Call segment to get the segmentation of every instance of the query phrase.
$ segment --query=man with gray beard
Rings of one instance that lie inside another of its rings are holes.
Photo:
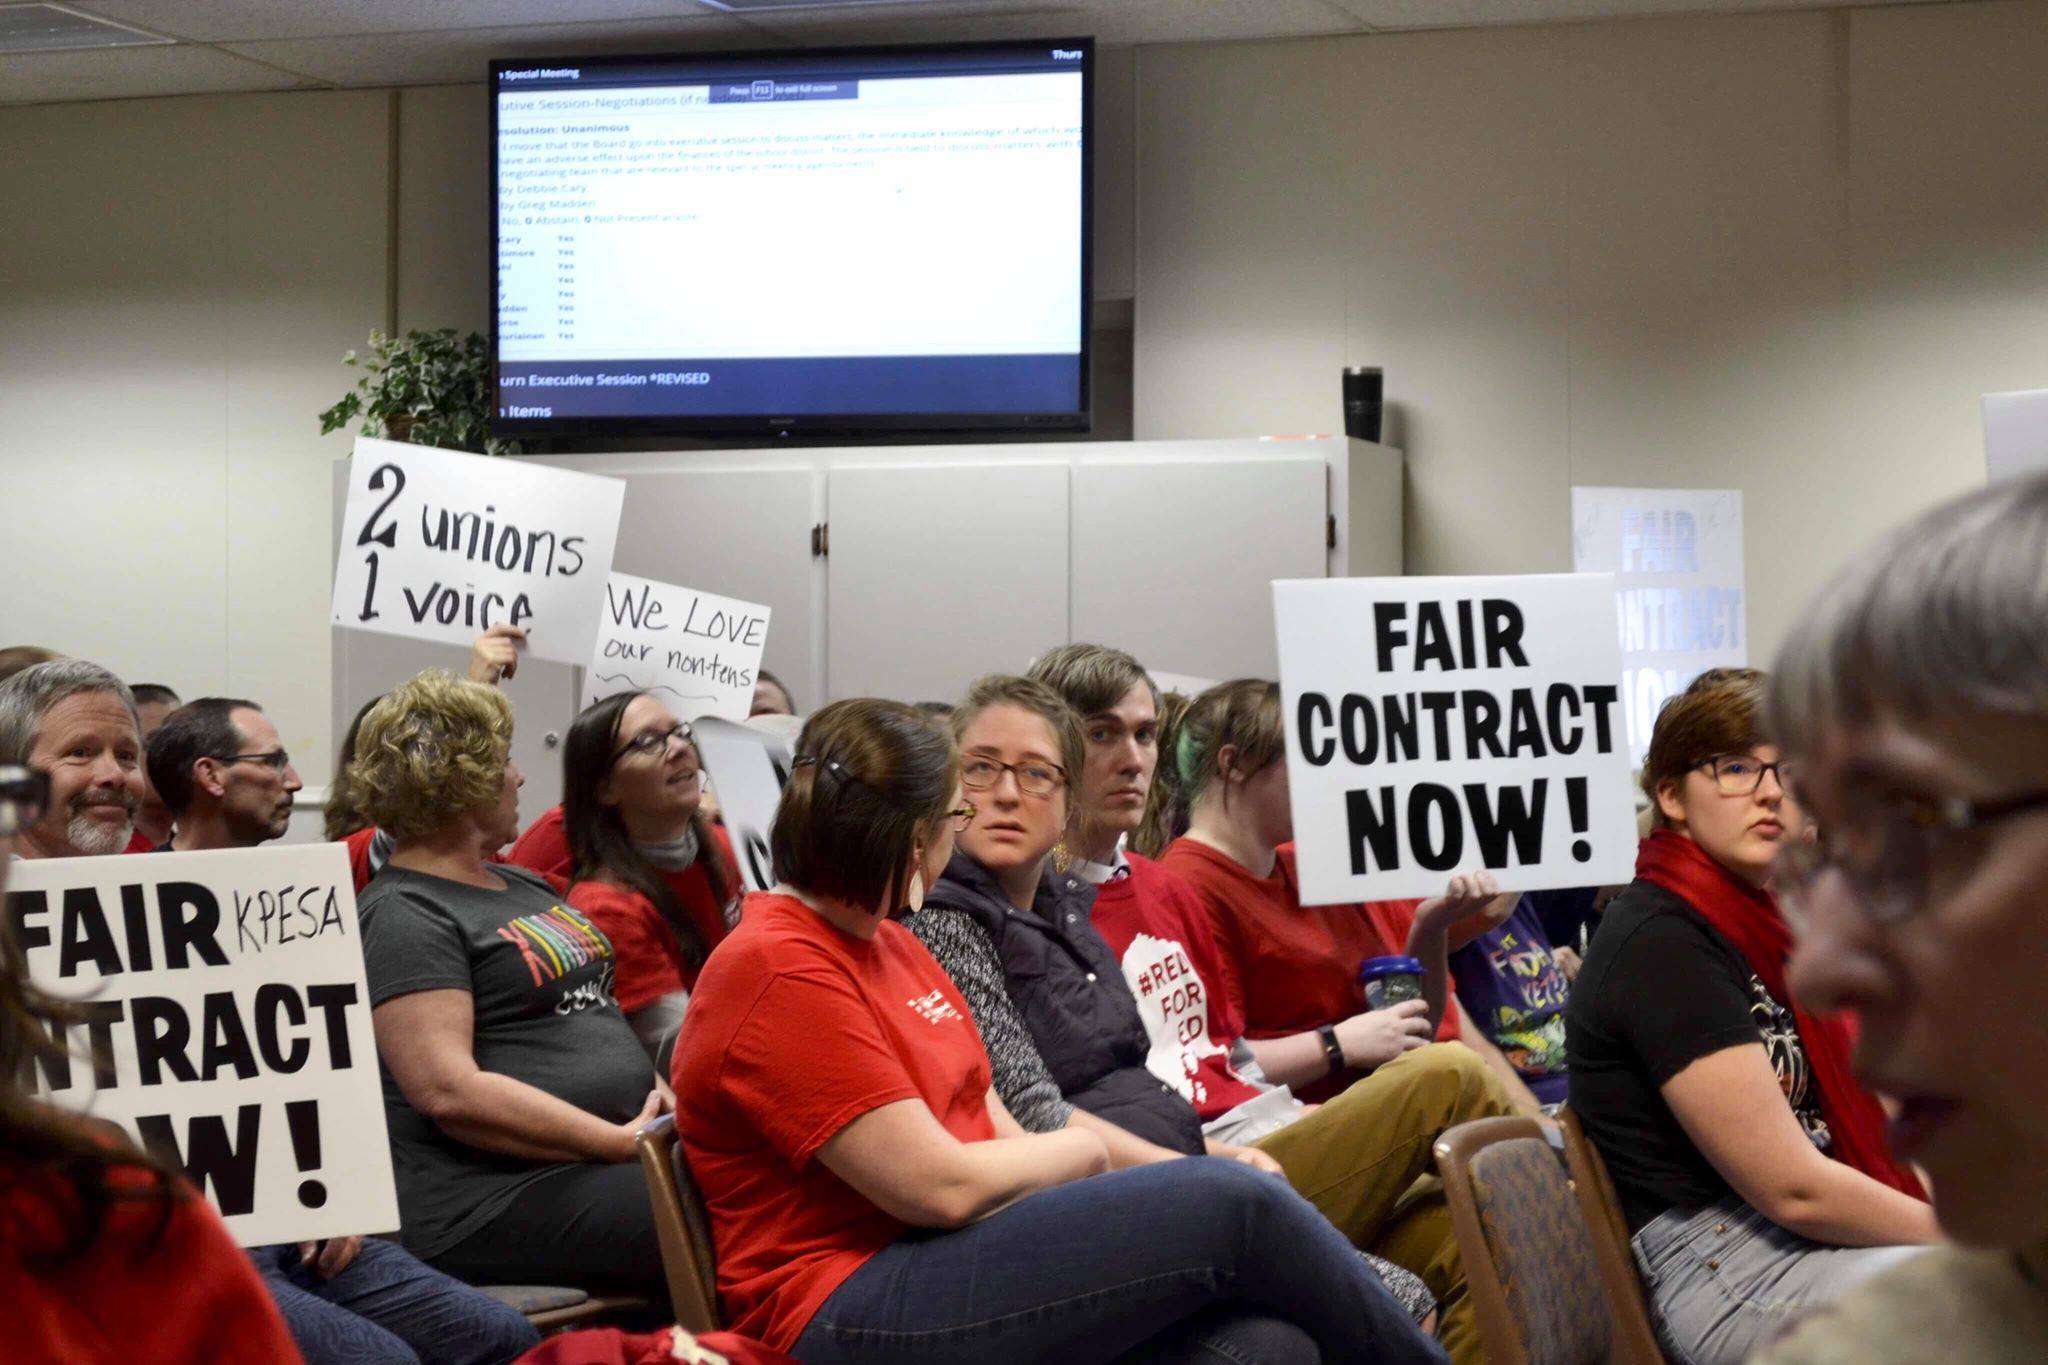
[[[42,819],[19,832],[16,852],[24,858],[119,854],[128,847],[144,794],[144,752],[134,700],[127,686],[107,670],[82,660],[60,660],[31,666],[0,683],[0,764],[19,764],[48,774],[51,794]]]

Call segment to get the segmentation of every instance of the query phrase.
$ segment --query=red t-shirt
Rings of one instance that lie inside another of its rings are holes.
[[[1261,1093],[1230,1066],[1229,1049],[1244,1032],[1241,1016],[1219,984],[1225,974],[1203,904],[1190,887],[1155,861],[1127,854],[1131,874],[1100,885],[1091,913],[1091,922],[1117,955],[1152,1044],[1146,1065],[1159,1080],[1175,1087],[1206,1123]]]
[[[110,1202],[99,1237],[80,1255],[48,1267],[33,1267],[28,1259],[38,1247],[60,1246],[64,1230],[78,1214],[76,1189],[65,1179],[0,1155],[0,1302],[6,1305],[8,1325],[0,1331],[0,1354],[12,1365],[78,1365],[82,1362],[110,1362],[274,1365],[302,1359],[251,1260],[231,1239],[214,1209],[194,1194],[174,1203],[158,1240],[151,1240],[162,1210],[154,1200],[116,1199]],[[147,1190],[152,1179],[141,1167],[115,1167],[107,1177],[115,1189]]]
[[[574,860],[566,835],[562,805],[556,805],[543,812],[517,839],[506,854],[506,861],[548,875],[567,877],[571,875]]]
[[[157,845],[138,829],[132,832],[130,840],[121,852],[125,854],[146,853],[155,851]]]
[[[1308,907],[1301,905],[1292,845],[1281,846],[1272,876],[1259,878],[1213,847],[1183,836],[1164,852],[1161,862],[1200,895],[1215,931],[1226,997],[1243,1015],[1247,1037],[1282,1038],[1347,1018],[1367,1008],[1355,975],[1366,958],[1405,953],[1408,928],[1419,900]],[[1345,1071],[1297,1089],[1302,1099],[1317,1102],[1340,1093],[1362,1073]],[[1449,1041],[1459,1037],[1456,1010],[1447,1006],[1436,1036]]]
[[[630,888],[588,879],[571,886],[567,902],[590,918],[611,940],[616,953],[615,997],[622,1011],[635,1012],[676,991],[695,990],[700,968],[690,963],[672,926],[648,897]],[[728,927],[702,860],[680,871],[663,873],[707,951],[727,937]]]
[[[992,1072],[966,1004],[947,975],[905,928],[884,920],[871,941],[842,933],[791,896],[749,895],[740,925],[705,966],[682,1027],[674,1058],[677,1128],[710,1219],[716,1249],[718,1289],[731,1330],[781,1350],[789,1349],[827,1298],[860,1266],[909,1230],[813,1159],[818,1149],[858,1117],[896,1100],[921,1099],[953,1137],[967,1143],[996,1136],[986,1103]]]

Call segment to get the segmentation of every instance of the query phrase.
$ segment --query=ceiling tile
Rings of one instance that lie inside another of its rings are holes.
[[[617,53],[741,49],[780,46],[781,40],[733,18],[714,17],[708,20],[623,22],[604,24],[545,25],[409,34],[400,42],[384,36],[325,38],[225,44],[224,49],[345,86],[422,85],[484,81],[490,60],[502,57],[568,57]]]
[[[1375,29],[1451,28],[1705,14],[1732,14],[1839,7],[1865,3],[1869,0],[1331,0]]]
[[[719,16],[719,12],[694,0],[64,0],[76,8],[198,42],[245,41],[503,27],[532,24],[556,25],[624,19],[685,19]]]
[[[0,105],[290,89],[313,84],[304,79],[206,47],[179,45],[0,55]]]
[[[1326,0],[1082,0],[1013,0],[1009,3],[878,4],[838,9],[754,12],[748,17],[757,26],[805,42],[964,41],[985,38],[1086,34],[1110,44],[1318,35],[1359,31],[1363,24]]]

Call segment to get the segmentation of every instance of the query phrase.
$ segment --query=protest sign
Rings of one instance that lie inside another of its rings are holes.
[[[1625,882],[1632,875],[1637,833],[1620,706],[1613,580],[1604,574],[1485,577],[1276,580],[1273,586],[1293,825],[1304,904],[1325,904],[1440,894],[1451,874],[1487,868],[1510,891]]]
[[[70,1055],[37,1061],[30,1081],[50,1103],[114,1122],[185,1170],[244,1246],[397,1230],[399,1220],[350,869],[340,844],[277,848],[22,861],[11,870],[7,912],[32,980],[50,996],[80,1003],[85,1020],[54,1030]]]
[[[1981,400],[1986,452],[1987,482],[1994,484],[2048,470],[2048,389],[1985,394]]]
[[[694,724],[696,745],[709,777],[748,891],[768,891],[775,883],[768,836],[791,768],[791,742],[758,726],[708,716]]]
[[[646,691],[656,696],[678,717],[689,722],[708,715],[742,722],[749,714],[769,622],[770,608],[614,572],[608,578],[605,610],[585,675],[583,705],[623,691]]]
[[[588,663],[604,604],[626,484],[620,480],[564,471],[505,458],[491,458],[359,437],[351,464],[331,609],[334,626],[466,645],[491,626],[506,623],[526,629],[531,656],[580,666]]]
[[[1685,490],[1573,487],[1573,543],[1575,571],[1615,575],[1628,752],[1632,766],[1640,767],[1661,704],[1710,667],[1741,667],[1747,663],[1741,493],[1733,490]]]

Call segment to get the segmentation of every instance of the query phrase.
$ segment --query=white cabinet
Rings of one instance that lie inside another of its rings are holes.
[[[1157,458],[1106,460],[1075,465],[1072,472],[1071,638],[1124,648],[1150,667],[1203,677],[1277,676],[1270,584],[1275,579],[1326,575],[1329,501],[1327,464],[1319,454],[1264,459]]]
[[[832,696],[877,695],[913,700],[956,700],[976,675],[992,671],[1021,671],[1038,652],[1068,640],[1068,464],[1019,462],[946,465],[850,466],[832,469],[828,482],[828,681]]]
[[[1275,674],[1270,579],[1402,572],[1400,452],[1363,442],[1324,438],[1296,441],[1109,442],[642,453],[536,457],[552,465],[625,479],[628,485],[616,561],[622,571],[767,604],[773,613],[765,657],[807,711],[838,697],[879,694],[910,700],[952,699],[981,672],[1019,670],[1045,648],[1072,639],[1119,645],[1160,670],[1214,677]],[[558,737],[576,712],[576,669],[529,661],[508,690],[519,715],[515,754],[532,779],[523,804],[529,815],[558,799]],[[334,714],[338,736],[357,704],[430,663],[461,669],[460,649],[339,630],[334,639]],[[346,466],[335,483],[338,523]]]

